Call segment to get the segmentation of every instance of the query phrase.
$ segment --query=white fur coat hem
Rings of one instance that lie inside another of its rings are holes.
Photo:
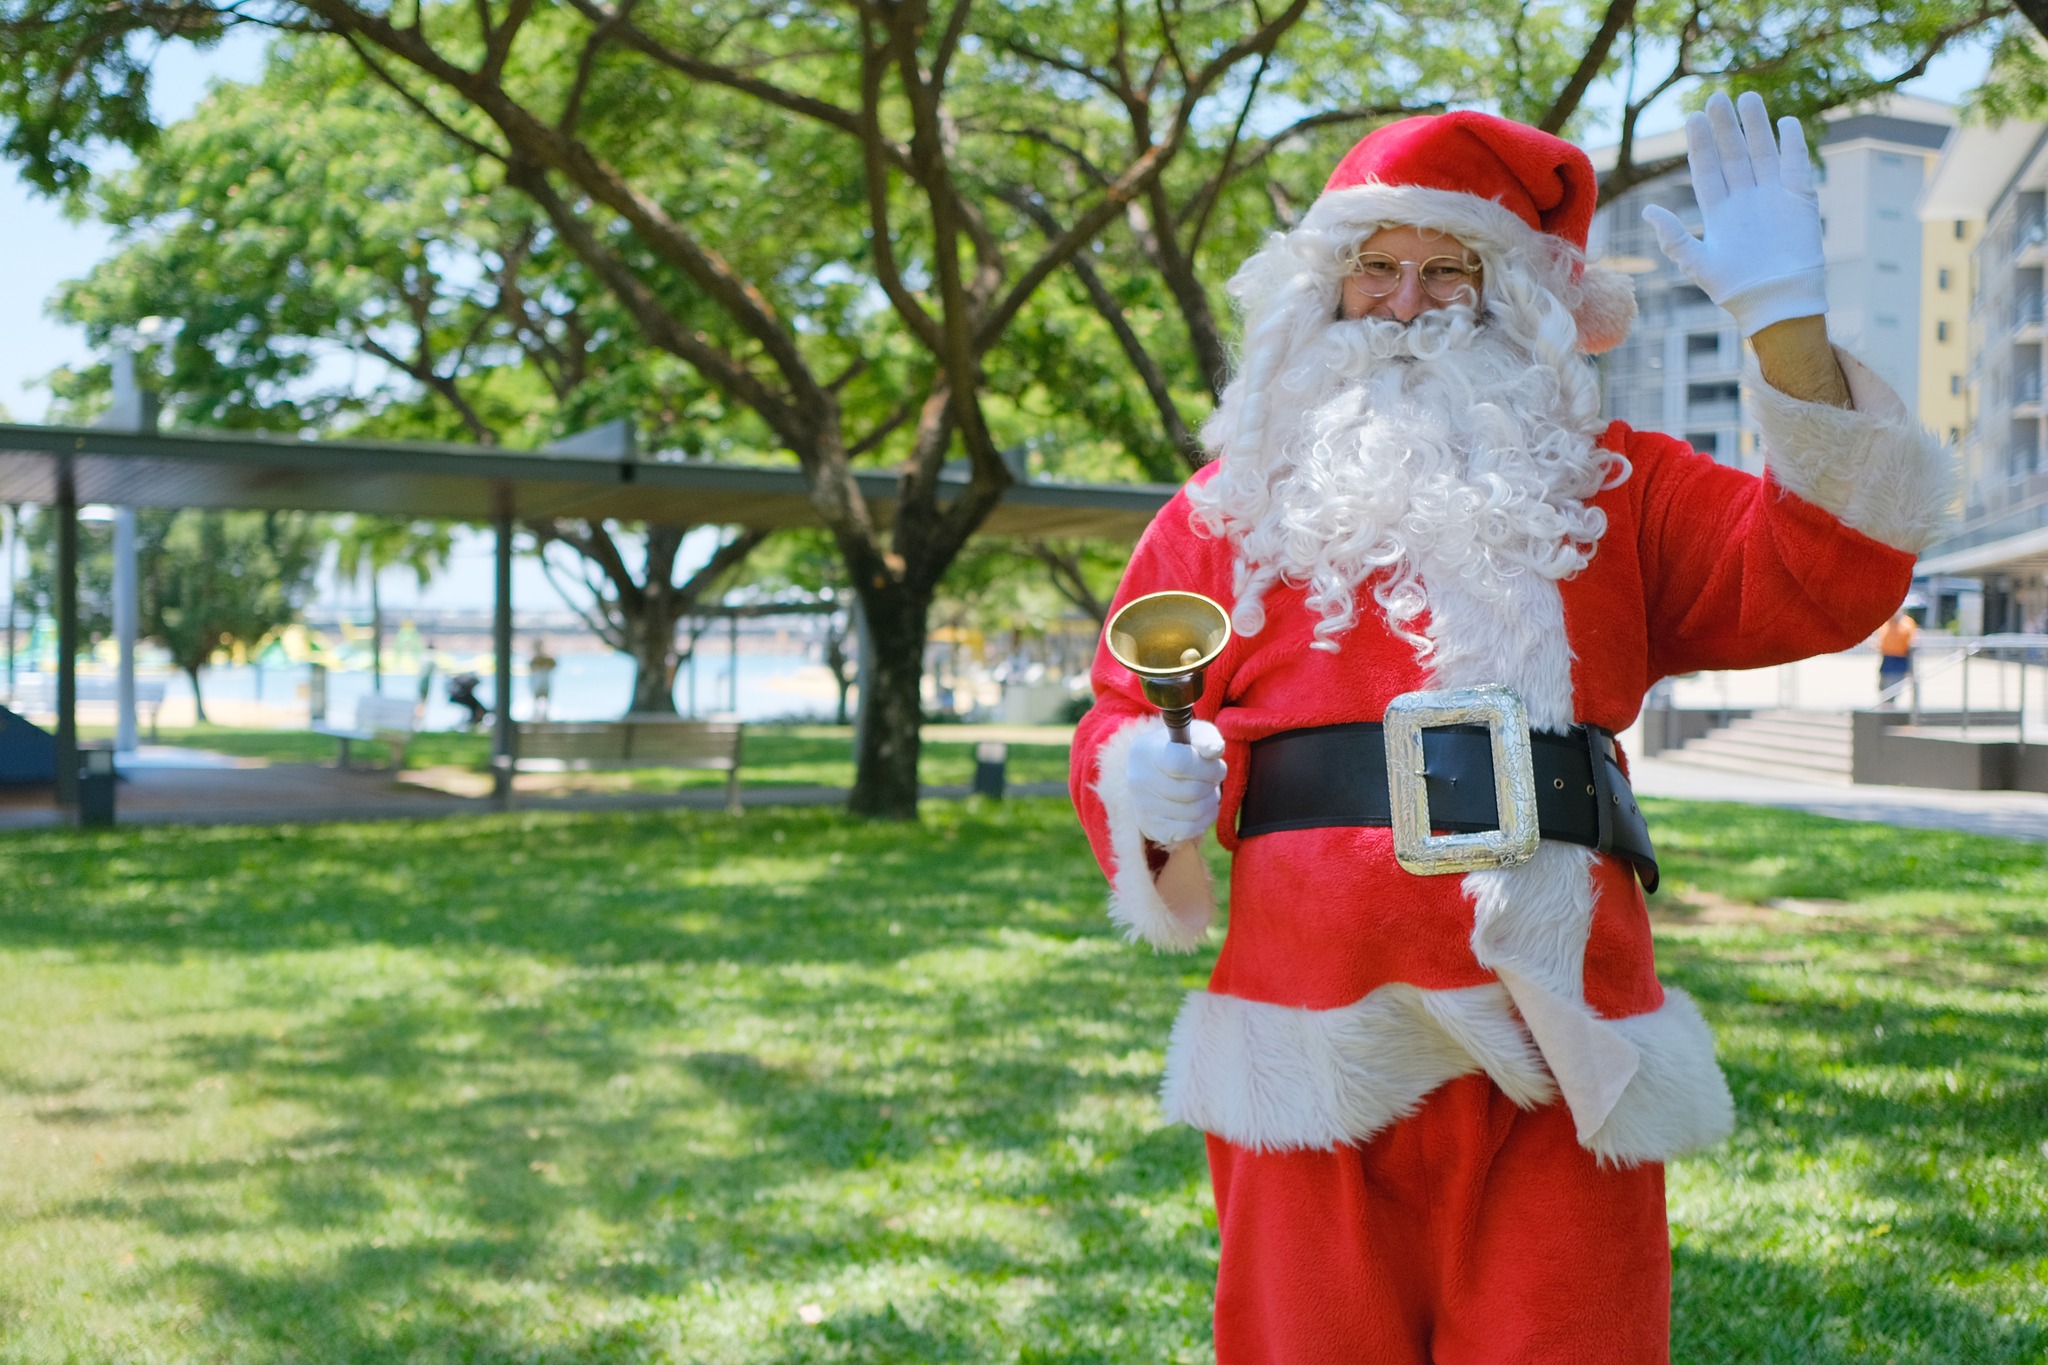
[[[1434,992],[1398,983],[1383,986],[1350,1005],[1328,1011],[1294,1008],[1199,991],[1190,992],[1171,1033],[1161,1097],[1166,1116],[1256,1151],[1332,1147],[1362,1141],[1413,1112],[1432,1090],[1454,1078],[1483,1070],[1515,1104],[1531,1109],[1559,1098],[1558,1085],[1505,987],[1495,984]],[[1607,1165],[1662,1161],[1718,1143],[1733,1129],[1733,1103],[1713,1055],[1713,1038],[1692,1000],[1674,989],[1658,1011],[1599,1023],[1617,1033],[1637,1053],[1637,1067],[1595,1131],[1581,1135],[1581,1144]]]

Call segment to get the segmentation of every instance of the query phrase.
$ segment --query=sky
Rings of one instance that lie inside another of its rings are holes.
[[[52,320],[44,309],[64,281],[83,275],[113,248],[112,233],[99,223],[68,220],[57,204],[33,192],[9,166],[0,165],[0,259],[13,263],[0,280],[0,392],[0,405],[14,422],[45,421],[50,397],[42,378],[59,367],[84,363],[91,357],[81,329]],[[243,30],[203,54],[178,45],[167,47],[157,62],[152,102],[160,122],[189,116],[213,80],[251,80],[260,73],[264,43],[259,30]],[[386,595],[444,609],[487,605],[491,578],[489,542],[481,536],[464,536],[458,544],[456,565],[421,596],[408,574],[394,574],[385,584]],[[1982,47],[1958,49],[1937,60],[1926,76],[1906,87],[1910,92],[1934,99],[1957,100],[1980,79],[1989,56]],[[514,593],[519,602],[552,607],[557,600],[537,565],[529,561],[519,564]],[[1675,99],[1642,129],[1651,134],[1675,125],[1681,115]]]

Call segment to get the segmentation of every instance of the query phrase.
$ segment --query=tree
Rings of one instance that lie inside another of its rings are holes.
[[[685,528],[650,526],[642,538],[643,564],[638,574],[626,560],[615,538],[602,522],[558,520],[530,525],[548,572],[555,573],[545,553],[550,544],[563,544],[576,551],[586,566],[595,566],[581,584],[594,604],[590,610],[580,606],[577,593],[558,583],[562,596],[602,640],[636,660],[630,712],[673,714],[675,673],[695,647],[694,637],[684,646],[678,646],[678,624],[767,537],[765,532],[742,529],[726,536],[699,567],[676,579],[687,534]]]
[[[452,550],[452,530],[444,523],[358,515],[349,517],[335,538],[337,577],[352,582],[367,576],[371,600],[372,622],[371,664],[373,691],[381,691],[381,669],[383,653],[383,618],[379,580],[382,570],[403,566],[411,569],[421,590],[446,566]]]
[[[598,414],[628,413],[659,441],[690,425],[694,387],[657,362],[529,206],[453,145],[418,135],[395,94],[365,77],[344,51],[281,52],[257,84],[219,88],[194,115],[149,145],[133,170],[96,181],[85,199],[123,234],[123,248],[62,291],[58,310],[99,338],[145,314],[178,318],[176,333],[150,352],[173,423],[535,445]],[[529,526],[541,551],[561,544],[584,556],[583,581],[593,590],[600,635],[636,660],[635,710],[673,711],[664,680],[675,666],[674,623],[760,536],[727,534],[716,564],[695,569],[677,554],[691,528],[630,529],[600,522],[564,521]],[[425,582],[447,559],[449,530],[432,524],[361,516],[348,522],[339,545],[342,576],[371,575],[374,673],[381,669],[382,617],[376,570],[403,562]],[[100,374],[65,377],[63,391],[80,400],[105,384]],[[321,364],[341,351],[366,364]]]
[[[91,8],[46,0],[6,10],[3,105],[18,121],[8,145],[43,186],[81,184],[83,144],[99,136],[137,145],[149,137],[146,64],[128,39],[169,31],[203,42],[234,22],[266,22],[295,33],[294,44],[341,44],[418,113],[539,208],[560,243],[606,285],[645,342],[684,363],[765,441],[795,457],[847,567],[874,645],[852,808],[876,816],[915,815],[921,656],[929,603],[948,565],[1009,485],[990,411],[989,363],[1034,295],[1166,168],[1207,120],[1211,99],[1301,20],[1309,0],[1291,0],[1268,16],[1251,3],[1149,12],[1120,26],[1126,58],[1158,70],[1152,137],[1141,151],[1103,156],[1110,180],[1067,201],[1072,214],[1044,239],[1020,232],[1006,196],[1030,178],[1032,159],[1006,116],[1010,88],[1072,86],[1060,64],[992,47],[964,2],[936,15],[926,3],[873,3],[814,11],[752,2],[608,7],[590,0],[546,8],[523,0],[394,8],[328,0],[260,7],[194,4],[161,14],[134,7]],[[853,460],[886,445],[902,471],[892,523],[880,525],[853,478]],[[973,471],[964,491],[943,489],[937,473],[957,447]]]
[[[1763,92],[1774,112],[1806,118],[1898,88],[1958,38],[2008,29],[2013,8],[2003,0],[1932,0],[1874,11],[1837,0],[1798,5],[1712,0],[1608,0],[1603,4],[1533,4],[1525,0],[1423,0],[1398,7],[1330,2],[1233,91],[1226,137],[1202,144],[1146,184],[1127,206],[1121,227],[1069,264],[1079,291],[1110,333],[1186,472],[1204,460],[1191,431],[1229,376],[1229,355],[1216,288],[1265,233],[1293,225],[1346,145],[1391,115],[1478,104],[1567,137],[1606,119],[1616,131],[1616,164],[1601,182],[1604,199],[1681,166],[1683,157],[1637,161],[1638,125],[1653,104],[1668,95],[1736,84]],[[1047,64],[1061,60],[1076,87],[1100,94],[1097,106],[1121,122],[1125,147],[1146,146],[1153,137],[1157,69],[1122,60],[1119,45],[1064,35],[1059,47],[1019,23],[991,40]],[[1034,134],[1058,165],[1018,205],[1048,230],[1116,170],[1076,137]]]
[[[191,681],[197,718],[206,721],[199,671],[220,651],[238,646],[251,651],[275,632],[296,621],[311,591],[330,532],[324,518],[307,514],[144,509],[136,513],[140,635],[163,646]],[[105,523],[88,523],[81,528],[78,579],[80,637],[88,645],[112,634],[112,535]],[[31,528],[30,574],[23,587],[40,612],[55,614],[54,518],[43,514]]]
[[[113,628],[112,599],[113,563],[111,526],[103,521],[80,521],[77,548],[76,597],[79,641],[86,649],[111,636]],[[56,617],[56,518],[47,507],[30,507],[20,524],[20,533],[27,550],[26,574],[16,585],[17,594],[37,616]]]
[[[165,6],[12,0],[0,5],[0,108],[15,121],[6,146],[36,183],[60,191],[85,182],[85,150],[98,138],[139,146],[150,138],[147,55],[160,34],[207,42],[231,25],[261,22],[287,34],[294,55],[341,51],[533,209],[642,342],[696,378],[723,439],[795,458],[861,602],[873,649],[852,808],[882,817],[914,814],[922,641],[939,582],[1010,482],[1000,449],[1031,434],[1019,415],[1067,373],[1053,346],[1019,344],[1027,328],[1109,342],[1122,359],[1104,414],[1152,409],[1161,444],[1185,466],[1199,459],[1188,405],[1216,392],[1229,367],[1215,286],[1251,241],[1306,201],[1333,148],[1376,121],[1453,102],[1480,102],[1563,131],[1584,120],[1598,82],[1623,74],[1621,182],[1662,169],[1633,163],[1634,127],[1652,94],[1736,73],[1797,114],[1877,92],[1921,69],[1945,42],[2005,19],[2003,0],[1933,0],[1877,11],[1832,0],[1789,6],[1757,0],[1615,0],[1592,6],[1489,0],[1402,5],[1229,0],[1210,5],[869,0],[806,8],[755,0],[377,5],[346,0],[174,0]],[[854,462],[872,454],[900,470],[894,516],[883,524],[853,482]],[[956,452],[972,473],[957,495],[937,475]]]
[[[140,602],[143,634],[163,645],[192,684],[197,720],[206,722],[199,671],[217,652],[238,644],[252,650],[269,635],[296,620],[312,590],[328,534],[322,518],[296,513],[190,511],[143,514],[138,527]]]
[[[787,600],[792,597],[839,608],[825,613],[820,661],[832,676],[837,691],[835,724],[846,725],[849,719],[849,697],[858,679],[859,656],[847,648],[857,632],[851,605],[857,601],[846,585],[844,565],[829,537],[821,532],[808,529],[784,532],[749,559],[738,586],[762,598]]]

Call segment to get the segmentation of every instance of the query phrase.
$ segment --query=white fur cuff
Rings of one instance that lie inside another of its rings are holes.
[[[1916,553],[1939,538],[1949,519],[1955,463],[1932,436],[1914,422],[1895,393],[1862,363],[1837,348],[1836,354],[1850,386],[1853,409],[1793,399],[1765,383],[1753,355],[1746,364],[1745,382],[1767,452],[1769,469],[1784,488],[1829,512],[1854,529],[1898,550]]]
[[[1131,746],[1146,730],[1164,727],[1156,715],[1126,724],[1107,740],[1099,751],[1097,793],[1106,811],[1112,858],[1110,916],[1134,942],[1141,939],[1163,950],[1190,952],[1202,944],[1215,910],[1214,888],[1197,843],[1184,843],[1167,850],[1165,864],[1155,876],[1149,862],[1147,841],[1139,831],[1128,788],[1128,765]]]

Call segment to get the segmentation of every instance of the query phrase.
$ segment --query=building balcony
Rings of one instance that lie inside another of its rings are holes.
[[[2012,391],[2013,417],[2036,417],[2041,415],[2043,396],[2043,380],[2039,371],[2017,375]]]
[[[1741,410],[1739,401],[1688,403],[1685,409],[1687,428],[1705,428],[1736,425],[1740,420]]]
[[[2019,343],[2038,342],[2043,339],[2044,312],[2042,298],[2038,295],[2017,299],[2011,314],[2010,326],[2013,339]]]
[[[2028,219],[2019,225],[2015,235],[2015,262],[2021,266],[2042,264],[2048,257],[2048,219]]]

